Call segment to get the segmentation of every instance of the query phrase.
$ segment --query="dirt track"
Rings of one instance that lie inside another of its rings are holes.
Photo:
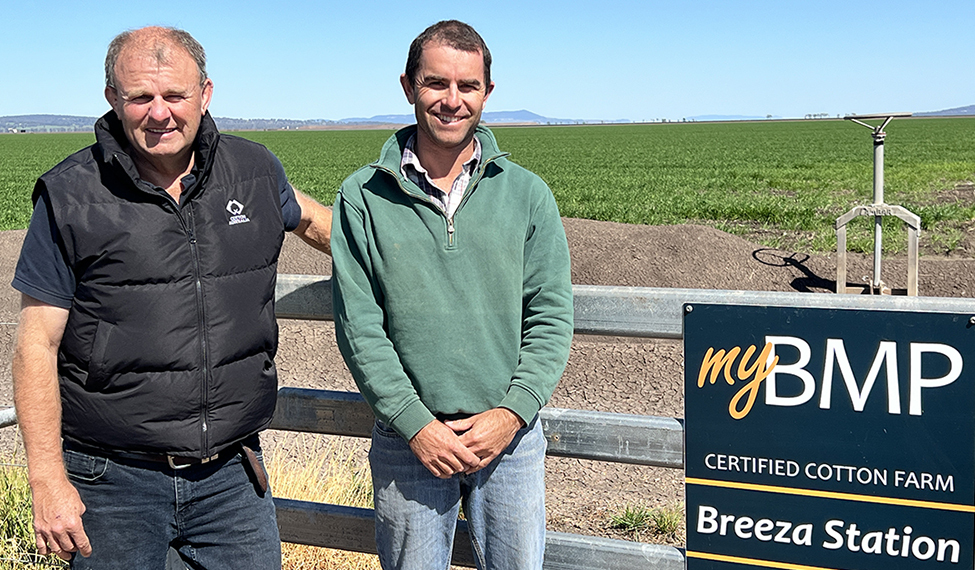
[[[807,292],[824,293],[834,290],[835,264],[831,256],[812,256],[763,248],[711,228],[691,225],[655,227],[564,219],[573,259],[573,282],[579,284]],[[682,358],[680,342],[575,336],[567,370],[550,404],[558,407],[672,417],[682,417]],[[555,458],[548,458],[547,483],[550,530],[616,536],[606,525],[607,515],[623,505],[634,503],[653,507],[673,504],[683,499],[682,478],[680,471]],[[277,361],[281,385],[348,390],[355,388],[336,348],[331,323],[280,320],[281,342]],[[921,258],[920,294],[928,296],[971,297],[975,286],[975,259]],[[19,296],[10,286],[0,288],[0,342],[0,408],[12,404],[9,364]],[[280,273],[330,274],[330,261],[289,236],[279,266]],[[0,232],[0,280],[9,285],[24,231]],[[895,287],[906,287],[906,267],[904,259],[884,260],[884,277]],[[859,255],[851,262],[850,281],[870,272],[869,260]],[[0,430],[0,446],[8,450],[14,445],[14,429]]]

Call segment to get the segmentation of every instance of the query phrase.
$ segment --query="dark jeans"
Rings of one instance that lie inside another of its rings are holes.
[[[241,453],[176,471],[166,464],[102,457],[67,448],[64,452],[66,468],[86,507],[82,520],[94,552],[89,559],[76,554],[71,564],[72,569],[123,570],[165,570],[170,549],[176,552],[188,568],[196,570],[280,569],[280,542],[271,492],[261,497],[245,467]]]

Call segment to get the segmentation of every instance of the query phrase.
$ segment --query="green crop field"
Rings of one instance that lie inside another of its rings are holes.
[[[0,134],[0,230],[26,228],[32,211],[31,194],[35,179],[70,154],[94,142],[94,134]]]
[[[813,121],[499,128],[494,131],[502,148],[511,153],[512,159],[542,176],[552,188],[564,216],[642,224],[696,223],[710,225],[766,245],[806,251],[826,251],[835,248],[834,220],[855,206],[872,202],[873,149],[869,130],[847,121],[817,120]],[[885,171],[886,203],[902,205],[922,217],[922,245],[925,252],[950,252],[975,222],[975,118],[894,120],[887,128]],[[295,186],[329,204],[342,180],[356,168],[374,160],[390,131],[353,131],[249,132],[237,134],[265,144],[279,156]],[[0,195],[4,197],[0,218],[0,229],[24,228],[29,218],[29,196],[34,178],[66,155],[92,141],[92,135],[0,135]],[[872,251],[872,220],[861,218],[851,223],[850,250]],[[885,220],[885,250],[899,252],[907,241],[897,219]]]

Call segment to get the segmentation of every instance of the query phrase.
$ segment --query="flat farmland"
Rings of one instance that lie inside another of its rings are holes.
[[[26,228],[32,211],[31,194],[37,178],[70,154],[94,142],[94,135],[78,133],[62,134],[0,134],[0,230],[20,229]]]
[[[595,285],[824,292],[835,290],[835,260],[812,250],[815,243],[831,249],[834,217],[871,199],[872,149],[868,130],[844,121],[790,122],[515,128],[497,128],[494,132],[514,160],[541,174],[553,188],[565,216],[643,224],[705,224],[747,237],[750,242],[698,225],[657,226],[604,224],[580,219],[565,220],[573,261],[573,282]],[[971,232],[975,168],[974,119],[899,119],[890,124],[887,151],[887,198],[926,216],[925,242],[941,235],[947,244],[954,232],[963,236],[944,249],[928,248],[928,253],[951,251],[962,260],[930,255],[921,262],[921,295],[971,298],[975,281],[975,251],[961,242]],[[565,374],[550,403],[555,407],[680,418],[683,411],[682,344],[674,341],[576,336]],[[613,528],[611,518],[629,508],[679,508],[684,496],[681,471],[551,457],[547,462],[548,529],[683,546],[681,533],[660,537]],[[342,179],[356,168],[373,160],[390,131],[235,132],[264,143],[280,156],[295,185],[329,203]],[[93,142],[93,135],[0,135],[0,221],[3,229],[25,228],[30,216],[30,191],[36,177],[75,150]],[[335,346],[330,322],[283,320],[277,362],[281,386],[349,391],[356,388]],[[328,274],[329,258],[314,254],[294,236],[288,236],[279,268],[283,273]],[[0,409],[12,403],[9,360],[20,294],[8,287],[0,307],[6,315],[6,375],[0,374]],[[893,287],[904,287],[905,263],[902,257],[884,260],[884,270]],[[7,259],[15,260],[22,232],[0,233]],[[354,465],[341,453],[330,461],[357,476],[368,471],[364,458]],[[869,256],[853,256],[852,282],[869,272]],[[795,248],[812,255],[757,249],[752,241]],[[16,432],[0,429],[0,449],[15,449]],[[282,496],[283,484],[274,480],[275,491]],[[319,451],[298,451],[305,459]],[[7,262],[8,284],[14,268]]]
[[[835,248],[834,220],[855,206],[872,202],[873,149],[869,130],[844,120],[810,120],[727,123],[690,123],[494,128],[499,144],[517,162],[542,176],[551,185],[563,216],[636,224],[661,225],[692,223],[711,226],[767,246],[820,253]],[[975,211],[975,118],[897,119],[887,127],[885,167],[885,202],[904,206],[922,218],[922,248],[925,253],[956,253],[971,233]],[[296,187],[329,204],[342,180],[355,169],[374,160],[390,130],[288,131],[234,133],[264,144],[279,156]],[[92,134],[0,135],[0,194],[4,198],[0,213],[0,229],[24,228],[30,218],[30,191],[35,178],[67,155],[93,141]],[[872,220],[862,218],[851,223],[850,250],[872,252]],[[885,221],[885,250],[903,251],[907,238],[896,219]]]

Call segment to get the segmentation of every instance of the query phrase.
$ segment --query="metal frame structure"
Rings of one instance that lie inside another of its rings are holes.
[[[683,465],[683,423],[680,419],[564,409],[545,407],[538,413],[547,441],[547,455],[681,469]],[[577,534],[547,531],[544,570],[630,570],[642,568],[657,570],[684,570],[684,555],[682,550],[672,546],[625,541]],[[274,498],[282,541],[375,554],[374,529],[374,511],[370,509]],[[278,403],[270,429],[367,438],[371,435],[375,417],[359,393],[283,387],[278,390]],[[452,566],[475,567],[475,561],[466,522],[459,520],[453,547]]]
[[[883,216],[896,216],[908,225],[908,276],[907,295],[918,296],[918,240],[920,229],[920,218],[901,206],[889,205],[884,202],[884,142],[886,135],[884,128],[896,117],[910,117],[912,113],[883,113],[867,115],[850,115],[843,118],[871,129],[874,146],[874,168],[873,203],[868,206],[857,206],[836,220],[837,254],[837,270],[836,293],[848,293],[847,284],[846,225],[853,219],[860,216],[873,216],[875,221],[874,236],[874,252],[873,275],[870,281],[870,292],[874,294],[890,294],[891,290],[883,281],[881,275],[882,223]],[[884,119],[881,125],[875,126],[862,122],[870,119]]]
[[[802,293],[620,287],[573,285],[575,333],[667,339],[683,339],[683,314],[688,304],[715,303],[756,306],[910,311],[928,313],[970,313],[969,326],[975,327],[975,299],[920,297],[830,295]],[[684,423],[682,419],[551,408],[543,408],[539,415],[548,443],[547,455],[682,469]],[[544,570],[629,570],[639,568],[659,570],[682,570],[686,563],[684,550],[666,545],[637,543],[568,533],[547,532]],[[283,541],[354,551],[375,553],[372,509],[275,498],[280,533]],[[361,437],[368,437],[373,423],[372,411],[358,393],[281,387],[271,429]],[[327,321],[333,319],[330,276],[279,275],[276,290],[276,317]],[[454,542],[453,564],[472,567],[474,563],[465,523],[461,522]],[[0,421],[16,422],[12,409],[0,410]]]
[[[576,334],[675,339],[683,339],[683,304],[715,303],[754,306],[849,309],[955,313],[972,313],[975,327],[975,299],[965,298],[839,295],[792,292],[776,292],[582,285],[575,284],[573,288],[574,324]],[[276,317],[281,318],[316,320],[333,320],[330,276],[296,275],[283,274],[278,276],[276,292]]]
[[[683,313],[687,304],[716,303],[755,306],[850,309],[867,311],[890,310],[930,313],[970,313],[970,326],[975,326],[975,299],[891,296],[833,295],[803,293],[649,288],[573,285],[575,333],[585,334],[672,339],[683,339]],[[548,408],[543,408],[539,416],[548,441],[548,455],[675,468],[683,468],[683,419]],[[544,570],[628,570],[642,568],[657,570],[682,570],[685,566],[684,550],[665,545],[636,543],[582,535],[547,532]],[[375,544],[370,542],[373,529],[372,510],[276,498],[276,507],[283,541],[374,553]],[[372,413],[359,394],[288,388],[281,388],[272,428],[365,437],[372,427]],[[329,276],[279,275],[276,293],[276,315],[280,318],[332,320],[331,285]],[[474,566],[465,524],[460,523],[454,543],[453,565]]]

